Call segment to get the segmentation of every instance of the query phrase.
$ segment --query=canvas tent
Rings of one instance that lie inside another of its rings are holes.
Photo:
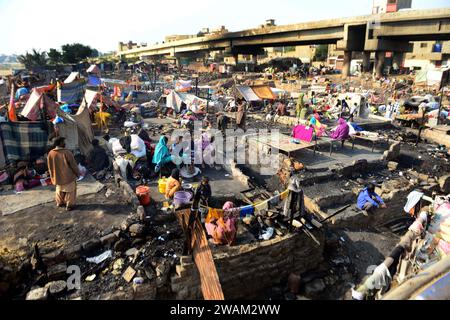
[[[101,70],[100,69],[97,65],[92,65],[87,69],[87,73],[99,75],[97,74],[100,74]]]
[[[415,84],[418,85],[423,85],[432,87],[436,87],[440,88],[448,84],[448,80],[450,68],[438,68],[440,69],[430,70],[424,70],[418,71],[415,80]]]
[[[269,86],[265,85],[256,85],[254,86],[236,86],[237,93],[240,97],[245,99],[248,102],[254,101],[269,100],[273,100],[277,99],[275,94]]]
[[[33,90],[24,108],[21,113],[21,115],[27,118],[32,121],[36,121],[41,118],[41,112],[44,107],[45,111],[50,118],[56,117],[56,110],[59,109],[58,106],[51,98],[47,97],[45,93],[38,89],[33,89]]]
[[[78,72],[72,72],[66,79],[64,82],[66,84],[68,84],[74,82],[74,81],[79,79],[80,77],[80,73]]]
[[[59,109],[57,111],[57,115],[63,119],[63,122],[55,124],[55,128],[58,133],[59,137],[64,137],[66,140],[66,148],[73,151],[77,150],[79,148],[78,139],[78,128],[76,120],[70,115],[66,113]]]
[[[174,109],[176,113],[180,112],[181,107],[182,103],[186,104],[187,108],[195,113],[198,111],[198,107],[202,106],[206,106],[207,101],[196,96],[192,94],[185,93],[179,92],[173,90],[166,96],[166,107],[170,109]]]
[[[77,103],[82,99],[84,92],[85,86],[85,82],[82,80],[77,80],[67,84],[63,84],[59,85],[57,92],[58,102],[62,102],[71,104],[73,103]]]

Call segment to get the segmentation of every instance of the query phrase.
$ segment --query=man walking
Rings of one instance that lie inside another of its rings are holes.
[[[54,143],[55,148],[48,153],[48,166],[52,182],[56,187],[56,193],[55,198],[57,206],[60,207],[66,206],[66,210],[70,211],[75,207],[76,201],[76,180],[80,175],[78,167],[74,157],[70,150],[65,149],[65,137],[58,137]]]

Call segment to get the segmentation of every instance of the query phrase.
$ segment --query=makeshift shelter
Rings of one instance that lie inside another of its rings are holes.
[[[275,94],[269,86],[265,85],[257,85],[255,86],[236,86],[235,90],[237,91],[236,93],[242,98],[243,98],[248,102],[255,101],[270,100],[274,100],[277,98]]]
[[[66,79],[64,82],[65,84],[69,84],[75,81],[80,79],[80,73],[78,72],[72,72]]]
[[[448,83],[448,77],[450,70],[450,68],[438,68],[440,69],[430,70],[422,70],[417,72],[415,80],[415,85],[421,85],[440,88]]]
[[[197,113],[199,106],[207,106],[207,101],[196,96],[192,94],[185,93],[179,92],[173,90],[166,96],[166,108],[174,109],[177,114],[181,110],[182,103],[185,103],[188,109],[189,110],[195,113]]]
[[[47,123],[42,121],[43,122],[8,122],[0,123],[0,127],[1,139],[3,143],[3,149],[8,162],[12,162],[21,160],[28,161],[33,161],[44,155],[47,151],[48,139],[48,130]]]
[[[100,68],[96,65],[92,65],[87,69],[87,73],[92,74],[99,75],[101,72]]]
[[[78,132],[78,145],[82,154],[87,155],[92,148],[92,141],[94,138],[94,133],[92,128],[92,124],[89,111],[87,107],[83,103],[79,109],[76,115],[72,115],[71,118],[75,120],[77,124]]]
[[[78,126],[76,120],[70,115],[66,113],[59,109],[58,108],[57,114],[63,121],[55,124],[55,128],[58,133],[58,136],[66,138],[66,148],[73,151],[77,150],[79,148],[78,137]]]
[[[44,111],[50,118],[54,118],[56,115],[56,110],[59,109],[57,104],[43,92],[45,91],[34,88],[24,108],[21,113],[21,115],[27,118],[32,121],[36,121],[42,118],[41,113]]]
[[[58,102],[62,102],[71,104],[78,103],[83,97],[86,84],[85,84],[84,80],[77,80],[67,84],[60,84],[58,87],[57,94]]]

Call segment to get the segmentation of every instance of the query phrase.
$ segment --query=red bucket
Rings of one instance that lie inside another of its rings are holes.
[[[150,188],[147,186],[138,186],[136,189],[136,194],[142,206],[148,206],[151,202],[150,192]]]

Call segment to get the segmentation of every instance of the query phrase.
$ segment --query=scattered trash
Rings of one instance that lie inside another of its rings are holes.
[[[99,264],[108,259],[112,257],[112,252],[113,251],[109,250],[107,251],[106,251],[100,255],[95,257],[87,258],[86,257],[86,261],[92,263]]]
[[[261,241],[261,239],[266,241],[270,239],[273,235],[275,230],[273,229],[275,228],[270,227],[268,228],[267,228],[265,232],[262,234],[261,235],[259,238]]]
[[[93,274],[87,277],[86,278],[85,280],[88,282],[91,282],[95,280],[96,276],[96,274]]]
[[[135,270],[130,266],[126,269],[126,270],[122,276],[125,280],[125,281],[129,283],[132,280],[135,275],[137,271]]]
[[[144,278],[140,277],[135,277],[133,280],[133,284],[139,285],[144,283]]]

